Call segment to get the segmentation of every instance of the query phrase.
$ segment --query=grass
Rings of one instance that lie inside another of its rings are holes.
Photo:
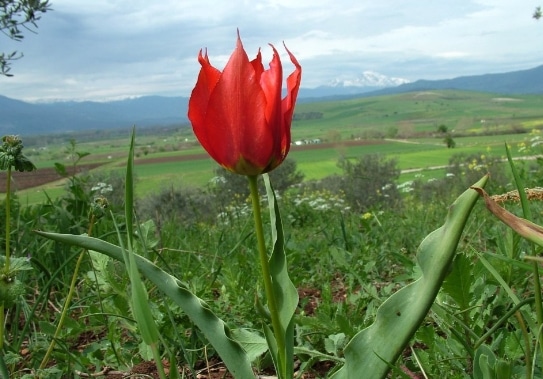
[[[140,165],[136,164],[135,169],[137,180],[136,193],[139,197],[157,190],[157,183],[161,183],[161,187],[170,186],[185,186],[203,187],[214,175],[213,170],[218,166],[211,159],[207,157],[203,159],[196,159],[188,161],[170,162],[151,164],[144,164]]]
[[[345,210],[341,195],[326,197],[321,193],[287,193],[280,199],[291,275],[298,288],[315,290],[302,298],[303,313],[297,321],[297,343],[301,347],[342,354],[343,344],[359,330],[365,329],[376,318],[376,308],[390,295],[417,277],[413,264],[416,248],[428,233],[441,225],[449,202],[439,203],[450,189],[450,182],[443,181],[440,187],[430,188],[431,200],[422,202],[406,194],[406,208],[384,210],[375,214]],[[402,355],[397,367],[408,368],[415,375],[424,370],[427,377],[465,377],[472,374],[474,339],[493,326],[499,327],[484,343],[518,373],[530,372],[531,362],[535,362],[536,374],[540,373],[541,363],[537,354],[527,354],[522,345],[523,340],[537,348],[537,331],[541,324],[529,307],[521,310],[529,328],[525,328],[513,317],[495,322],[518,302],[516,295],[529,300],[538,289],[525,280],[541,276],[522,267],[520,259],[529,249],[523,244],[508,240],[508,233],[486,210],[481,201],[465,229],[473,231],[463,239],[442,291],[443,299],[428,316],[414,338],[412,349],[421,365],[413,364],[411,355]],[[254,236],[250,233],[251,217],[242,212],[232,212],[230,222],[207,224],[204,213],[184,224],[176,219],[159,218],[160,223],[142,225],[141,241],[149,242],[150,251],[143,253],[178,275],[195,292],[207,300],[211,309],[231,325],[254,327],[263,321],[253,312],[259,273],[254,262]],[[144,361],[148,353],[139,344],[126,299],[128,285],[122,266],[90,254],[94,271],[82,275],[69,325],[57,346],[54,368],[73,374],[74,369],[122,368]],[[21,322],[27,320],[29,326],[17,345],[12,343],[14,353],[29,349],[20,366],[34,367],[51,335],[48,331],[53,324],[73,271],[66,258],[75,251],[67,246],[46,243],[31,231],[37,229],[73,233],[88,222],[88,211],[70,215],[63,203],[49,211],[37,215],[32,208],[22,208],[17,223],[17,254],[36,263],[34,270],[27,273],[28,305],[39,304],[40,312],[25,312],[22,306],[10,312],[9,333],[14,336],[21,332]],[[357,146],[342,142],[320,149],[293,148],[290,155],[309,180],[340,172],[336,165],[339,157],[356,158],[364,154],[380,153],[397,161],[401,169],[418,168],[422,171],[403,173],[398,181],[445,176],[446,168],[431,170],[426,167],[445,165],[455,153],[504,155],[503,142],[515,145],[529,136],[515,135],[455,137],[457,148],[447,149],[440,138],[412,138],[407,141],[381,140],[377,143]],[[482,115],[486,106],[503,107],[499,128],[508,116],[516,121],[507,107],[525,105],[518,102],[492,103],[492,97],[443,91],[409,96],[406,104],[395,97],[319,104],[330,126],[340,128],[347,136],[366,126],[356,125],[356,120],[368,119],[372,127],[385,129],[412,121],[413,131],[422,130],[440,117],[472,118],[474,128],[481,116],[471,114],[475,108],[469,102],[481,102]],[[153,146],[136,161],[137,195],[144,196],[166,186],[204,186],[213,175],[216,164],[209,158],[170,162],[144,162],[143,158],[163,158],[203,153],[200,146],[189,146],[177,151],[167,151],[170,138],[144,136],[137,147]],[[164,295],[153,290],[148,297],[170,350],[185,354],[183,362],[208,361],[207,341],[200,341],[186,314],[166,300]],[[77,150],[93,152],[82,164],[97,158],[109,163],[101,170],[122,167],[126,159],[128,141],[120,139],[101,143],[81,144]],[[67,191],[57,183],[18,193],[21,204],[44,201],[44,188],[52,198]],[[64,156],[61,145],[40,155],[39,167],[46,167]],[[94,233],[115,241],[113,222],[106,217],[96,225]],[[528,122],[537,123],[539,109],[525,108],[516,110]],[[305,136],[296,128],[296,138],[323,133],[325,122],[317,120]],[[193,209],[190,204],[176,210],[178,215]],[[314,301],[311,314],[304,309]],[[324,201],[330,208],[314,206]],[[483,257],[491,266],[481,266]],[[504,290],[497,284],[508,283]],[[108,161],[107,154],[116,157]]]

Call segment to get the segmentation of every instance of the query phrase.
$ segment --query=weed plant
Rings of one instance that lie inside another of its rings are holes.
[[[290,275],[300,294],[295,334],[300,369],[307,372],[322,359],[340,367],[346,345],[356,334],[375,320],[377,310],[387,297],[419,278],[415,257],[420,242],[443,221],[451,200],[489,170],[495,183],[488,191],[498,194],[513,190],[507,165],[488,160],[481,155],[455,158],[453,175],[430,182],[415,181],[410,192],[401,193],[396,187],[388,198],[384,188],[398,176],[394,163],[371,157],[375,170],[356,171],[368,162],[359,160],[340,163],[345,174],[326,181],[299,184],[296,180],[279,191]],[[84,377],[111,369],[128,372],[134,365],[154,359],[150,349],[140,342],[140,330],[130,312],[129,278],[123,264],[92,251],[85,252],[64,326],[46,368],[38,369],[51,343],[81,249],[37,237],[32,231],[37,229],[78,234],[86,232],[93,200],[111,185],[114,191],[120,181],[77,175],[68,177],[65,195],[34,206],[21,206],[17,197],[11,196],[11,237],[14,256],[28,257],[33,269],[20,275],[26,290],[18,302],[6,309],[4,360],[13,378],[63,378]],[[541,378],[542,358],[535,293],[537,280],[531,263],[522,258],[541,251],[492,218],[480,202],[469,221],[450,272],[433,307],[393,370],[390,377],[491,378]],[[255,240],[244,194],[228,203],[216,194],[225,188],[215,184],[202,191],[172,187],[153,197],[139,199],[136,250],[142,255],[179,278],[192,292],[207,302],[215,313],[230,325],[249,330],[258,329],[260,317],[254,309],[255,295],[262,297],[254,254]],[[190,378],[215,352],[181,308],[147,282],[150,309],[165,346],[161,352],[166,360],[172,355]],[[108,241],[116,242],[112,218],[104,217],[95,224],[92,234]],[[533,166],[517,162],[522,179],[531,186],[542,174],[537,161]],[[122,234],[126,231],[121,207],[113,207],[113,215]],[[541,224],[541,204],[531,201],[532,220]],[[523,214],[517,202],[507,202],[505,207],[516,214]],[[256,365],[264,370],[270,363],[263,354]],[[357,184],[348,189],[336,184],[357,179]],[[374,188],[374,174],[384,181]],[[1,216],[0,227],[5,230],[5,218]]]

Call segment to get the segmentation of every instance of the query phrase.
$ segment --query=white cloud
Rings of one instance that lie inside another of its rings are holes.
[[[438,53],[437,52],[436,57],[440,58],[451,59],[461,58],[468,57],[470,54],[466,52],[460,51],[443,51],[445,52]]]
[[[266,43],[273,43],[280,52],[287,73],[291,68],[282,46],[283,40],[303,65],[302,86],[312,87],[328,83],[337,78],[356,78],[363,72],[369,70],[412,80],[444,78],[490,72],[501,72],[534,67],[542,62],[543,54],[538,47],[543,25],[531,19],[532,12],[539,3],[535,0],[520,3],[515,0],[459,0],[451,3],[416,0],[408,3],[398,0],[379,2],[372,0],[335,1],[331,0],[232,0],[227,2],[207,0],[165,0],[154,2],[146,0],[56,0],[53,4],[54,11],[45,14],[39,22],[38,34],[27,33],[22,43],[15,44],[3,37],[2,51],[22,50],[26,57],[13,63],[13,79],[2,78],[1,95],[24,99],[64,98],[69,99],[97,99],[154,94],[187,96],[194,84],[199,67],[196,58],[200,48],[206,48],[215,67],[223,68],[235,45],[236,29],[239,29],[247,53],[252,58],[261,47],[265,62],[271,58],[271,50]]]

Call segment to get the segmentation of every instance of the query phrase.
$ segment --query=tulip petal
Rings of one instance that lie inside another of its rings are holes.
[[[201,68],[196,85],[192,92],[191,96],[189,100],[188,117],[191,121],[195,133],[198,139],[206,151],[212,148],[213,144],[213,140],[208,138],[205,132],[207,127],[205,121],[205,117],[210,95],[220,78],[221,72],[210,64],[207,53],[203,56],[201,50],[198,59],[202,67]]]
[[[285,159],[290,147],[291,138],[290,130],[295,103],[301,81],[301,67],[291,52],[286,49],[296,70],[287,78],[287,96],[281,100],[283,71],[278,52],[272,44],[273,56],[267,71],[262,64],[262,57],[259,49],[255,60],[249,61],[238,32],[236,47],[223,71],[219,71],[210,64],[207,54],[200,53],[198,57],[201,67],[198,80],[190,98],[188,115],[197,138],[211,157],[224,167],[239,174],[248,175],[256,175],[273,170]]]
[[[294,56],[288,49],[285,45],[284,47],[289,55],[291,62],[294,64],[295,68],[294,72],[289,75],[287,79],[287,93],[286,97],[282,101],[282,108],[283,116],[285,121],[290,131],[290,127],[294,111],[294,108],[298,93],[301,82],[301,75],[302,71],[301,66],[297,60]],[[290,146],[290,139],[289,144]]]
[[[258,81],[260,81],[261,76],[264,71],[264,67],[262,63],[262,57],[260,49],[259,50],[257,54],[257,55],[253,61],[251,61],[251,63],[255,72],[257,82]]]
[[[281,62],[278,54],[274,46],[270,45],[273,50],[273,57],[270,63],[270,68],[262,73],[260,81],[266,100],[265,114],[268,126],[272,133],[273,145],[273,149],[271,161],[265,171],[266,172],[274,168],[284,160],[282,140],[284,133],[290,134],[290,128],[285,129],[281,106],[282,70]]]
[[[252,63],[250,62],[238,36],[237,46],[224,69],[221,76],[210,97],[208,104],[205,124],[207,125],[206,131],[213,134],[208,136],[215,141],[213,151],[208,151],[212,157],[227,168],[233,169],[241,158],[249,163],[248,168],[252,163],[259,172],[247,172],[242,174],[249,175],[258,174],[267,165],[271,150],[271,133],[269,129],[263,112],[266,101],[260,84],[256,79],[256,73]]]

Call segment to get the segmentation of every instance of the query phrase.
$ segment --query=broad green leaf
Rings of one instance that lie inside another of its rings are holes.
[[[294,318],[294,316],[299,300],[298,293],[288,274],[286,254],[284,247],[284,240],[282,222],[274,191],[269,180],[269,175],[263,175],[266,188],[270,213],[270,220],[272,232],[272,244],[273,242],[272,254],[269,260],[270,268],[270,274],[272,278],[273,288],[277,304],[282,331],[285,337],[286,356],[286,362],[283,363],[286,368],[286,373],[293,373]]]
[[[243,347],[252,363],[255,360],[267,351],[268,351],[268,345],[265,338],[253,331],[246,329],[235,329],[231,331],[233,336],[238,343]]]
[[[172,299],[190,318],[203,333],[218,353],[233,376],[238,379],[255,379],[247,353],[243,350],[239,343],[232,338],[230,330],[225,323],[212,312],[204,301],[193,294],[177,279],[164,271],[148,260],[134,253],[134,259],[139,270],[160,289],[164,294]],[[123,262],[122,248],[99,239],[83,235],[60,234],[37,231],[39,235],[56,241],[69,244],[96,251]]]
[[[464,255],[460,254],[453,260],[453,268],[450,274],[448,275],[443,284],[443,291],[449,295],[457,304],[461,310],[469,309],[471,297],[470,290],[474,280],[473,270],[471,261]]]
[[[496,379],[511,379],[512,375],[512,367],[511,363],[505,360],[501,359],[497,360],[497,361],[495,365]]]
[[[496,358],[494,354],[490,348],[485,345],[481,345],[477,350],[475,354],[474,360],[473,377],[475,379],[495,379],[495,375],[494,368],[496,362]]]
[[[426,315],[432,305],[447,274],[455,254],[456,248],[469,215],[478,197],[477,191],[469,189],[460,196],[451,206],[444,225],[427,236],[419,247],[417,259],[422,275],[419,279],[389,297],[378,309],[374,323],[354,336],[345,349],[345,365],[332,376],[332,379],[359,378],[362,372],[364,377],[375,379],[384,378],[390,369],[389,365],[394,363],[407,345]],[[488,178],[484,176],[475,186],[483,187]]]
[[[343,333],[337,333],[339,334],[330,335],[324,340],[324,344],[326,352],[337,356],[340,351],[345,347],[345,344],[347,339],[345,334]]]

